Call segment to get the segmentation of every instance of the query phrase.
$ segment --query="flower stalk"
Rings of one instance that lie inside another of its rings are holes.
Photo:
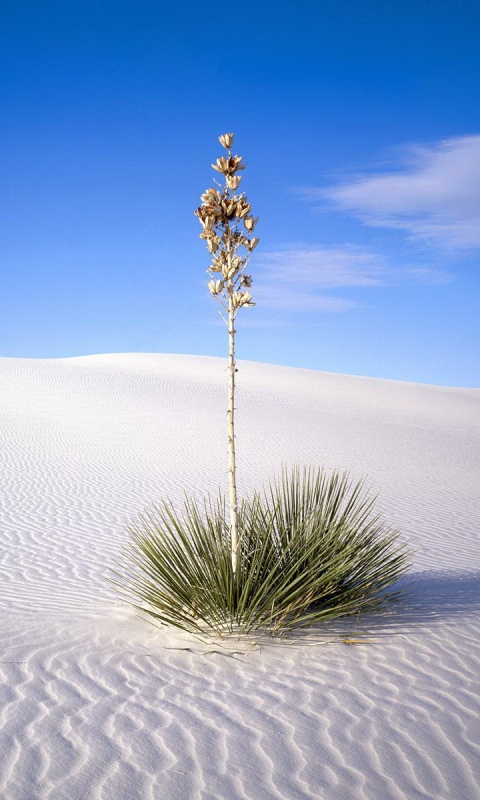
[[[212,260],[207,271],[209,278],[208,288],[212,296],[222,307],[226,315],[220,313],[227,325],[229,346],[228,351],[228,389],[227,422],[231,554],[233,574],[237,575],[238,531],[238,505],[236,483],[235,437],[235,378],[237,370],[235,356],[235,321],[240,308],[255,306],[250,290],[252,279],[245,271],[251,254],[259,242],[258,237],[250,236],[259,220],[251,215],[251,206],[244,192],[236,193],[242,179],[238,172],[246,168],[242,156],[232,155],[234,133],[226,133],[219,137],[220,144],[228,151],[228,155],[218,158],[212,168],[225,178],[223,186],[215,182],[219,188],[208,188],[201,196],[202,203],[194,212],[203,228],[199,238],[204,239]]]

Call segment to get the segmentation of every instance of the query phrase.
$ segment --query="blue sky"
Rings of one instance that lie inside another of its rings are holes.
[[[244,310],[237,322],[239,358],[338,372],[456,386],[480,386],[479,325],[480,181],[480,3],[476,0],[358,0],[345,2],[309,0],[232,4],[138,2],[27,2],[3,0],[0,24],[0,85],[3,120],[0,133],[1,219],[0,355],[39,358],[136,351],[225,355],[227,334],[206,288],[208,258],[193,211],[214,176],[209,164],[223,153],[216,136],[234,130],[235,149],[248,163],[241,183],[260,221],[255,233],[262,239],[250,262],[256,308]]]

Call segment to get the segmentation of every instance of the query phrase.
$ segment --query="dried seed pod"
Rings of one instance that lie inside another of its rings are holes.
[[[244,225],[246,230],[249,231],[253,231],[258,221],[258,217],[254,219],[252,215],[248,215],[244,217]]]
[[[207,241],[207,246],[210,252],[213,254],[217,251],[219,246],[218,237],[214,237],[216,238],[209,238]]]
[[[214,230],[210,228],[204,228],[204,230],[199,234],[199,238],[205,239],[209,239],[216,238],[216,234]]]
[[[238,308],[244,306],[250,307],[256,305],[252,301],[252,295],[248,292],[232,292],[232,302],[235,308]]]
[[[251,205],[248,202],[246,198],[242,197],[237,201],[236,212],[236,216],[240,219],[244,218],[248,214],[251,209]]]
[[[233,190],[237,189],[242,179],[242,176],[234,175],[228,175],[226,178],[227,185],[229,189]]]
[[[251,252],[255,249],[258,244],[260,240],[256,237],[251,238],[253,239],[248,240],[248,238],[245,242],[245,245],[250,252]]]
[[[222,280],[212,280],[208,283],[208,287],[210,291],[213,296],[217,296],[222,290],[224,288],[224,284]]]
[[[233,175],[238,170],[243,170],[246,165],[241,163],[243,159],[239,156],[230,156],[229,158],[221,157],[217,159],[216,164],[211,165],[213,169],[225,175]]]
[[[234,138],[234,134],[232,133],[227,133],[219,136],[219,140],[223,147],[224,147],[228,150],[230,150],[233,144]]]

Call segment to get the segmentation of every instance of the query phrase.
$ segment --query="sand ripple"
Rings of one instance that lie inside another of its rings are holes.
[[[219,359],[135,354],[52,360],[0,359],[1,404],[0,491],[0,796],[6,800],[274,800],[477,800],[480,795],[480,567],[478,490],[480,393],[324,374],[255,364],[240,364],[238,410],[239,469],[244,492],[257,486],[285,461],[349,467],[355,475],[369,474],[390,520],[402,527],[417,549],[411,597],[395,618],[331,625],[282,645],[261,641],[249,650],[244,643],[208,644],[151,626],[119,603],[105,577],[126,538],[124,524],[133,513],[165,495],[180,503],[184,490],[202,494],[224,484],[225,362]],[[347,637],[363,640],[350,646]]]

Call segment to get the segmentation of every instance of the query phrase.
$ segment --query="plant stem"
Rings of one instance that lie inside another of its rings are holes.
[[[231,532],[231,551],[232,567],[234,575],[236,575],[237,561],[238,536],[237,517],[237,501],[236,478],[234,422],[235,376],[235,327],[234,329],[235,316],[231,291],[229,298],[228,317],[229,353],[229,377],[227,423],[228,439],[229,471],[230,522]]]

